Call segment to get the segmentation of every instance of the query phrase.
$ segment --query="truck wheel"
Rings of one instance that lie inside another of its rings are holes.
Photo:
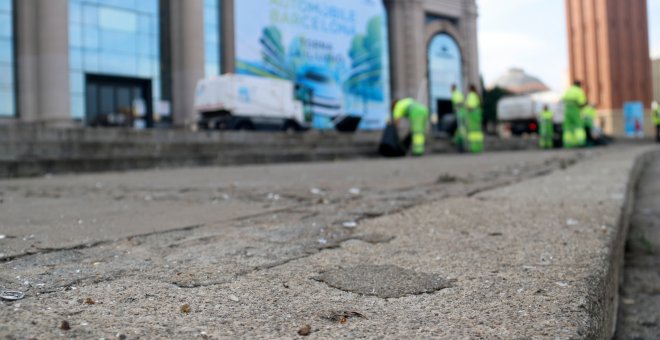
[[[285,121],[282,127],[282,131],[289,133],[299,132],[301,130],[299,126],[296,122],[288,120],[286,121]]]
[[[237,123],[235,127],[236,130],[245,131],[251,131],[255,130],[253,123],[249,120],[245,119]]]

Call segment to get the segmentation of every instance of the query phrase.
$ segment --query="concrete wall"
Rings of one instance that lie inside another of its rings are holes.
[[[381,137],[381,132],[362,132],[354,134],[312,131],[305,133],[223,132],[196,132],[176,130],[151,130],[66,128],[56,129],[35,125],[0,126],[0,178],[11,177],[39,176],[44,174],[110,171],[167,167],[230,165],[314,161],[378,157],[378,147]],[[531,138],[525,139],[519,138],[503,139],[486,136],[486,147],[487,151],[519,150],[536,149],[539,141]],[[451,153],[456,151],[449,140],[428,138],[428,153]]]

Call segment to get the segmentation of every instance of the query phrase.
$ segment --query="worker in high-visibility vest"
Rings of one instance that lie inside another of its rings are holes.
[[[395,124],[400,120],[404,118],[409,120],[412,137],[412,155],[417,156],[422,156],[425,152],[426,132],[429,115],[428,109],[423,105],[411,98],[406,98],[396,102],[393,111],[393,116]]]
[[[660,143],[660,106],[657,101],[654,101],[652,105],[653,121],[656,128],[656,142]]]
[[[596,104],[590,103],[585,106],[581,111],[583,124],[584,126],[586,137],[586,144],[592,147],[595,143],[595,140],[593,136],[594,134],[595,123],[597,118]]]
[[[464,96],[461,90],[460,91],[455,83],[451,88],[451,99],[454,113],[456,118],[457,126],[454,136],[454,142],[460,152],[463,152],[465,149],[466,133],[467,135],[466,129],[464,100]]]
[[[586,141],[586,135],[581,117],[581,110],[587,103],[586,95],[581,86],[581,81],[575,81],[573,85],[567,90],[563,98],[565,106],[565,114],[563,128],[563,143],[565,148],[573,148],[583,146]]]
[[[540,148],[545,149],[553,149],[554,125],[554,115],[547,105],[545,105],[540,115],[540,127],[539,131],[540,137]]]
[[[484,151],[484,136],[482,128],[482,122],[483,118],[482,115],[481,100],[479,96],[475,85],[470,85],[470,89],[466,101],[466,124],[467,136],[468,150],[473,153],[479,153]]]

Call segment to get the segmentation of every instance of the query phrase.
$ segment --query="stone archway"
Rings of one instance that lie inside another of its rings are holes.
[[[426,25],[425,32],[425,39],[427,50],[434,37],[439,34],[446,34],[452,37],[457,44],[461,52],[461,60],[462,66],[463,82],[467,84],[468,80],[468,74],[467,69],[468,61],[466,55],[467,47],[456,25],[446,21],[434,21]]]
[[[432,114],[438,113],[440,115],[451,111],[451,93],[450,88],[452,84],[456,84],[462,89],[467,85],[466,70],[466,62],[464,50],[461,40],[456,29],[450,23],[439,21],[427,26],[426,37],[426,63],[427,101]]]

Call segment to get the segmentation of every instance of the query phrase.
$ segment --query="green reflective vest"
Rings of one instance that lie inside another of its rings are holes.
[[[395,106],[393,115],[395,120],[406,118],[410,121],[410,126],[412,134],[424,134],[425,132],[429,114],[427,108],[410,97],[397,102]]]
[[[657,108],[654,113],[654,121],[655,125],[660,125],[660,108]]]
[[[584,90],[580,87],[573,85],[566,92],[563,98],[565,102],[572,102],[576,104],[580,107],[586,104],[587,102],[586,94],[585,94]]]
[[[454,106],[454,108],[456,111],[458,106],[463,104],[464,102],[464,97],[463,93],[459,90],[457,89],[452,92],[452,97],[451,99]]]
[[[552,122],[554,118],[554,115],[552,111],[548,110],[543,110],[541,114],[541,119],[545,121],[549,121]]]
[[[554,116],[553,112],[549,110],[541,111],[540,118],[540,127],[539,132],[541,137],[552,138],[554,131]]]
[[[481,104],[480,98],[476,92],[470,92],[467,97],[466,105],[468,109],[469,110],[476,109],[480,108]]]
[[[414,99],[410,98],[406,98],[401,100],[400,100],[395,104],[393,112],[393,116],[394,120],[398,120],[407,116],[409,107],[415,103]]]

